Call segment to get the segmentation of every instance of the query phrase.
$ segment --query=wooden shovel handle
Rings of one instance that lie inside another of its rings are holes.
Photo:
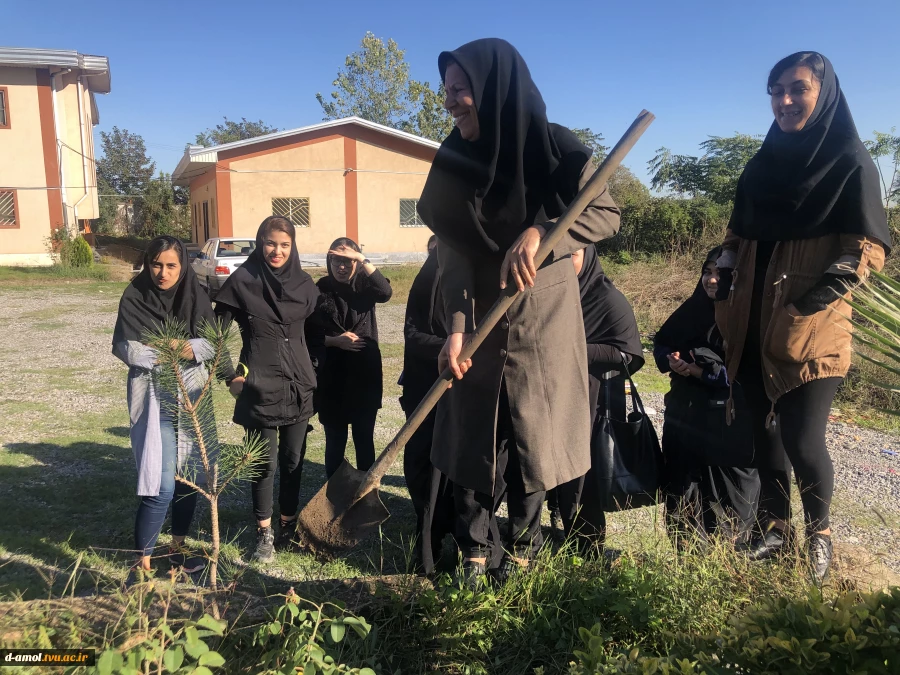
[[[656,117],[651,113],[643,110],[578,194],[542,241],[534,258],[534,267],[538,269],[583,211],[604,191],[609,179],[628,153]],[[381,480],[411,437],[426,418],[451,383],[453,376],[448,366],[440,375],[438,379],[401,429],[376,460],[361,483],[351,505],[380,485]],[[510,307],[519,292],[514,283],[509,283],[490,310],[484,317],[463,347],[458,360],[460,364],[471,357]]]

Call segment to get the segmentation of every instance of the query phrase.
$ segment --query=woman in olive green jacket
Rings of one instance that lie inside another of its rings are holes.
[[[857,133],[830,61],[816,52],[801,52],[785,58],[772,69],[768,83],[775,120],[758,154],[749,162],[739,182],[732,217],[717,266],[723,271],[722,291],[728,296],[717,304],[717,322],[726,342],[726,367],[742,385],[754,415],[756,463],[760,470],[760,534],[742,548],[752,560],[761,560],[778,554],[788,541],[790,513],[790,466],[795,471],[804,509],[810,562],[815,579],[822,582],[831,564],[832,552],[829,512],[834,486],[834,469],[825,444],[825,429],[834,394],[850,366],[851,334],[842,297],[850,298],[848,287],[865,278],[870,269],[881,270],[890,241],[876,170]]]

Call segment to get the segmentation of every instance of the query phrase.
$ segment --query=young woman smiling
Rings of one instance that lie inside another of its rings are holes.
[[[378,343],[375,304],[387,302],[392,296],[391,284],[361,252],[358,244],[349,238],[339,238],[333,242],[326,256],[328,275],[316,282],[321,295],[311,328],[317,339],[323,341],[326,349],[324,364],[319,374],[319,388],[317,392],[317,411],[326,435],[325,466],[328,477],[332,476],[344,460],[349,429],[351,426],[358,469],[367,470],[375,460],[374,434],[377,412],[381,408],[383,391],[381,354]]]
[[[809,558],[814,578],[821,583],[830,568],[832,553],[829,513],[834,487],[834,469],[825,444],[826,425],[834,394],[850,366],[851,350],[849,308],[839,296],[850,297],[847,287],[867,276],[869,269],[881,270],[890,241],[876,167],[859,137],[846,100],[830,61],[817,52],[799,52],[780,60],[771,71],[767,86],[775,119],[759,152],[751,159],[739,181],[731,221],[717,265],[723,278],[715,315],[726,344],[726,369],[742,386],[750,406],[761,486],[759,510],[764,529],[743,549],[753,561],[769,558],[784,550],[789,538],[790,504],[790,465],[796,475],[804,510]]]
[[[276,542],[271,522],[276,464],[281,468],[279,500],[281,526],[277,546],[288,547],[299,504],[300,484],[316,380],[305,336],[305,322],[314,310],[318,293],[310,275],[302,269],[295,243],[295,228],[287,218],[272,216],[265,219],[258,229],[255,248],[247,260],[225,283],[216,298],[216,312],[226,327],[233,319],[240,326],[243,343],[240,358],[243,372],[226,380],[236,400],[233,421],[245,427],[247,434],[258,434],[269,443],[268,462],[252,484],[253,507],[257,525],[257,542],[253,558],[261,562],[273,561]]]
[[[184,246],[175,237],[163,236],[151,241],[145,254],[143,269],[122,294],[113,339],[113,354],[129,366],[128,381],[128,401],[130,417],[130,437],[138,472],[137,494],[141,497],[135,524],[135,543],[139,558],[133,567],[127,583],[134,582],[138,570],[151,570],[151,557],[170,504],[172,504],[172,545],[169,551],[170,562],[188,572],[196,572],[204,567],[204,558],[187,554],[182,546],[195,510],[197,493],[176,480],[176,474],[197,457],[192,439],[180,431],[175,401],[158,385],[156,351],[146,344],[148,333],[159,329],[166,321],[175,320],[182,322],[186,333],[182,355],[191,362],[182,375],[193,393],[198,393],[200,385],[207,377],[204,361],[214,356],[214,347],[198,336],[202,323],[215,321],[209,298],[202,290],[189,264]]]

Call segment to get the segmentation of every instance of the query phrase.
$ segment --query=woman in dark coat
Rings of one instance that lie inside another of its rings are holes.
[[[440,278],[436,248],[437,240],[433,235],[429,243],[429,255],[412,285],[407,302],[405,320],[404,365],[400,380],[403,391],[400,402],[408,419],[436,381],[438,374],[438,358],[447,336],[446,323],[440,292]],[[417,517],[416,536],[416,563],[421,563],[428,574],[433,570],[444,535],[452,530],[452,495],[446,481],[431,463],[431,450],[436,412],[432,411],[406,445],[404,451],[404,476]],[[431,542],[430,550],[426,551],[423,541]]]
[[[327,255],[328,274],[316,283],[321,294],[311,329],[320,335],[326,348],[324,364],[319,371],[319,386],[316,399],[318,416],[326,435],[325,465],[327,477],[331,477],[344,460],[348,435],[348,427],[352,427],[358,470],[368,470],[375,460],[374,431],[377,413],[381,407],[383,390],[381,353],[379,349],[375,305],[389,301],[392,294],[390,283],[361,252],[359,245],[347,238],[340,238],[333,242]]]
[[[216,313],[226,326],[236,320],[241,330],[240,376],[226,379],[236,400],[233,421],[245,427],[248,435],[258,435],[268,443],[268,461],[252,484],[253,507],[257,524],[257,543],[253,557],[262,563],[274,560],[275,538],[271,523],[276,462],[281,468],[279,501],[280,519],[279,547],[289,546],[299,504],[300,485],[316,381],[304,331],[306,319],[314,312],[318,292],[310,276],[302,269],[295,242],[295,226],[287,219],[271,215],[263,221],[257,233],[256,246],[246,262],[226,281],[216,298]]]
[[[463,552],[464,574],[473,583],[485,574],[494,511],[505,485],[510,515],[509,548],[502,570],[526,564],[540,541],[539,517],[546,491],[588,472],[590,433],[586,353],[578,301],[578,284],[569,255],[593,242],[614,235],[619,225],[619,212],[606,192],[584,211],[537,273],[532,262],[540,241],[591,175],[590,151],[570,131],[547,121],[545,105],[521,55],[503,39],[482,39],[441,54],[437,62],[447,93],[445,104],[457,123],[435,157],[417,209],[437,237],[442,292],[450,333],[441,356],[441,366],[449,365],[457,381],[438,404],[431,461],[453,482],[457,517],[456,540]],[[463,343],[511,280],[522,292],[470,361],[457,364]]]
[[[590,416],[592,431],[607,410],[607,392],[610,397],[608,405],[611,414],[618,419],[626,418],[625,366],[632,375],[642,368],[645,362],[637,323],[630,303],[605,274],[593,246],[572,254],[572,259],[578,279],[588,358]],[[565,536],[575,532],[586,541],[602,545],[605,532],[605,515],[597,499],[590,470],[586,475],[569,482],[552,491],[548,499],[552,521],[560,519]]]
[[[654,338],[654,357],[660,372],[670,373],[671,387],[665,398],[665,417],[662,443],[667,475],[666,500],[666,520],[669,531],[678,546],[684,545],[691,534],[699,534],[702,539],[719,531],[719,514],[726,517],[726,535],[735,540],[744,540],[754,524],[759,490],[758,472],[751,468],[753,457],[753,441],[748,412],[739,385],[735,385],[734,398],[738,414],[730,426],[726,424],[724,405],[728,398],[731,383],[724,365],[724,344],[715,323],[714,300],[718,285],[718,272],[715,262],[721,253],[721,246],[707,254],[695,292],[667,319]]]

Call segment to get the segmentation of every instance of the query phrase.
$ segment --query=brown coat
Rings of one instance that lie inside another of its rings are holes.
[[[851,362],[851,323],[847,320],[851,308],[838,298],[823,311],[809,316],[792,316],[785,308],[800,298],[827,273],[854,273],[861,279],[867,277],[869,269],[882,270],[885,256],[884,249],[878,241],[859,235],[830,234],[818,238],[777,242],[765,278],[765,293],[760,312],[760,343],[764,386],[773,405],[784,394],[810,381],[822,378],[846,376]],[[733,375],[738,372],[745,343],[753,292],[757,241],[741,238],[728,231],[718,265],[734,269],[733,283],[727,300],[716,303],[716,320],[725,342],[727,372]],[[849,291],[844,297],[850,299]]]
[[[534,287],[520,294],[499,324],[490,333],[472,359],[472,369],[444,395],[438,405],[432,452],[432,464],[458,485],[486,494],[494,494],[497,413],[501,382],[505,378],[525,489],[528,493],[549,489],[585,474],[590,467],[590,419],[588,397],[587,358],[578,284],[570,254],[594,242],[613,236],[619,229],[619,211],[606,190],[581,216],[539,270]],[[442,296],[451,332],[471,332],[498,298],[502,255],[474,260],[439,242]],[[580,182],[582,187],[593,171],[585,171]]]

